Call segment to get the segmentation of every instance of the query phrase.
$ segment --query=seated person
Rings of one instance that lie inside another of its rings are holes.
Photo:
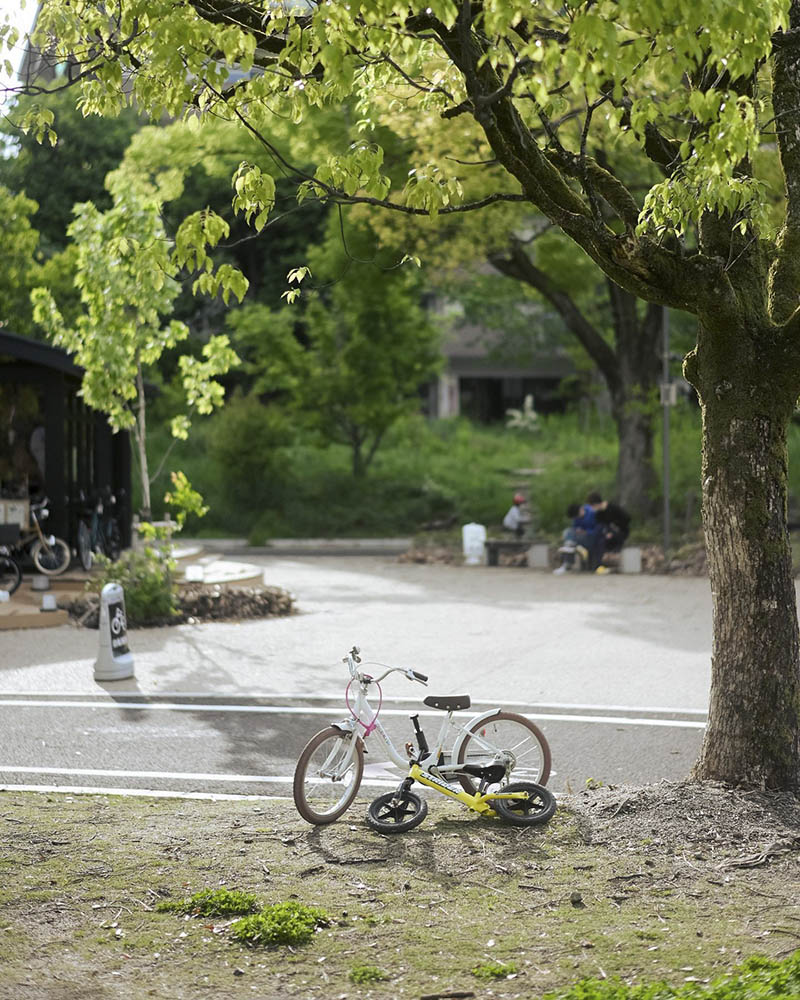
[[[514,495],[512,505],[504,516],[502,524],[504,529],[514,534],[517,538],[521,538],[530,520],[529,515],[522,509],[525,502],[525,498],[523,494],[518,493]]]
[[[593,510],[599,530],[598,553],[598,566],[605,552],[620,552],[629,533],[631,518],[630,514],[618,504],[604,500],[599,492],[593,491],[586,497],[586,502]]]
[[[585,567],[594,570],[598,564],[596,553],[599,533],[595,513],[589,504],[569,504],[566,515],[572,519],[572,524],[563,531],[563,543],[559,550],[562,556],[562,562],[554,572],[561,574],[572,568],[576,561],[579,569]]]

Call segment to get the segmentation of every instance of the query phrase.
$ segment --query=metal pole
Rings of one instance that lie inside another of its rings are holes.
[[[671,546],[670,482],[670,360],[669,337],[669,309],[663,306],[662,369],[663,438],[663,545],[665,558]]]

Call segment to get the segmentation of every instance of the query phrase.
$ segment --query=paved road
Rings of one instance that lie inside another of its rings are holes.
[[[706,580],[647,577],[556,577],[529,570],[404,565],[381,557],[263,558],[266,580],[294,592],[301,613],[288,619],[134,632],[129,636],[136,663],[135,680],[100,685],[92,680],[97,634],[71,627],[0,635],[0,785],[135,788],[207,794],[286,794],[296,755],[308,736],[330,718],[340,717],[344,670],[339,657],[355,642],[369,659],[414,667],[431,675],[431,692],[472,694],[475,703],[512,704],[541,722],[553,749],[556,790],[581,787],[586,779],[641,782],[685,775],[698,749],[709,684],[710,597]],[[385,718],[401,745],[408,736],[408,710],[423,692],[398,676],[387,681]],[[393,779],[373,758],[370,779],[378,783]]]

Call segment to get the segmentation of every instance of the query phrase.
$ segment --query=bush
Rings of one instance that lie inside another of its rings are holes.
[[[165,553],[155,546],[147,544],[142,551],[132,549],[125,551],[116,563],[103,556],[96,556],[96,562],[99,572],[86,587],[100,592],[105,584],[112,582],[118,583],[124,590],[126,615],[129,626],[141,626],[165,621],[177,614],[175,586],[173,576],[175,564]]]
[[[178,445],[170,463],[183,469],[211,508],[201,528],[204,534],[246,537],[258,544],[275,537],[368,537],[417,534],[429,522],[451,522],[454,541],[461,524],[476,521],[496,531],[516,486],[525,486],[531,498],[536,529],[555,539],[564,527],[566,505],[594,489],[614,497],[617,456],[616,433],[610,417],[593,414],[591,421],[576,413],[540,417],[537,434],[495,426],[476,425],[461,417],[431,422],[419,414],[399,420],[388,432],[367,476],[357,480],[352,474],[349,449],[339,445],[322,446],[311,434],[297,435],[274,404],[263,406],[256,397],[235,395],[221,412],[195,426],[191,450]],[[698,409],[683,403],[671,412],[671,466],[670,487],[674,539],[696,533],[700,517],[700,417]],[[660,519],[648,524],[634,523],[634,538],[661,537]],[[789,468],[800,470],[800,427],[790,429],[790,450],[799,460]],[[152,465],[156,466],[169,438],[153,433]],[[657,420],[655,466],[661,476],[661,433]],[[188,531],[199,531],[199,524],[189,524]]]

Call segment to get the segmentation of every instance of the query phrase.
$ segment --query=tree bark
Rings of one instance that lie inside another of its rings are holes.
[[[774,331],[709,331],[702,328],[697,349],[687,358],[686,373],[700,393],[703,418],[703,519],[707,545],[713,608],[712,673],[709,718],[701,754],[692,774],[698,778],[777,789],[800,790],[800,656],[795,589],[786,517],[788,452],[786,436],[797,392],[782,369],[783,351],[774,351]]]

